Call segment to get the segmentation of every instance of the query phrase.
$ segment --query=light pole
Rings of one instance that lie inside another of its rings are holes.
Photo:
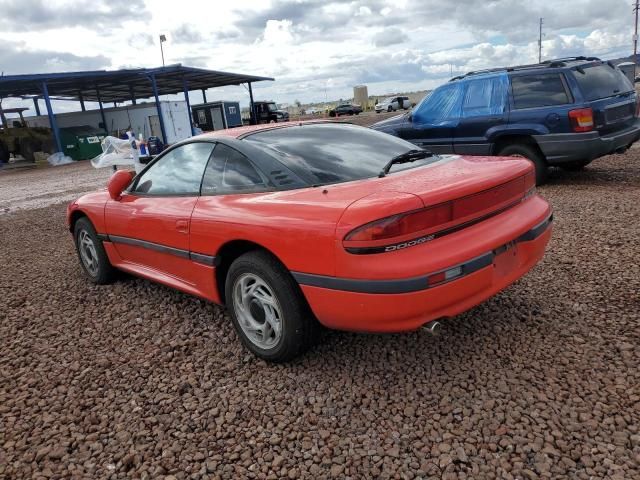
[[[539,63],[541,63],[542,49],[542,32],[543,20],[542,16],[539,20],[539,37],[538,41],[539,53]]]
[[[166,40],[166,36],[163,34],[159,35],[160,45],[162,60],[162,64],[164,68],[165,65],[164,54],[163,49],[163,45],[162,45]]]

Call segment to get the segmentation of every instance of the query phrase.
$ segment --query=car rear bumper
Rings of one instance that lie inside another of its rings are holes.
[[[634,124],[624,129],[602,136],[597,132],[558,134],[551,134],[534,136],[542,152],[550,165],[561,165],[567,162],[586,160],[590,160],[613,153],[619,149],[628,147],[640,138],[640,120],[636,120]]]
[[[414,330],[433,320],[457,315],[481,303],[514,282],[528,272],[542,257],[551,235],[552,216],[548,216],[544,221],[511,241],[481,255],[447,268],[446,272],[461,272],[448,281],[432,286],[428,282],[428,277],[434,273],[418,277],[385,281],[374,281],[354,280],[293,273],[301,287],[314,313],[321,323],[329,328],[365,332],[397,332]]]

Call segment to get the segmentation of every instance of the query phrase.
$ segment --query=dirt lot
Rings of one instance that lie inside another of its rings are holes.
[[[0,206],[8,210],[0,221],[0,478],[359,478],[534,479],[538,478],[623,479],[640,478],[640,226],[640,148],[596,162],[580,173],[555,172],[549,185],[539,190],[555,207],[555,231],[546,258],[529,275],[488,302],[447,323],[442,337],[433,338],[422,333],[382,336],[328,333],[318,347],[291,365],[272,366],[243,352],[222,308],[131,276],[110,286],[96,287],[84,279],[62,216],[68,196],[103,182],[107,172],[95,172],[86,165],[0,175]]]

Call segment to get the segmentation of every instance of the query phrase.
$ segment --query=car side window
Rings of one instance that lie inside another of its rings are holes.
[[[205,168],[214,146],[214,144],[207,142],[195,142],[182,145],[169,151],[150,166],[137,180],[133,193],[156,195],[198,195]]]
[[[507,101],[507,95],[509,86],[507,74],[488,78],[483,78],[469,81],[465,92],[462,109],[462,116],[466,118],[490,115],[496,115],[504,113]]]
[[[217,144],[205,171],[201,191],[202,195],[223,194],[244,193],[266,191],[270,189],[268,182],[256,169],[251,163],[248,158],[236,150],[223,144]]]
[[[549,73],[547,74],[538,74],[519,76],[515,76],[511,78],[514,106],[517,109],[522,109],[566,104],[571,103],[571,101],[560,73]]]
[[[459,119],[463,94],[462,83],[458,82],[446,84],[436,89],[428,96],[416,107],[412,115],[413,123],[419,125],[440,125],[451,122],[456,123]]]

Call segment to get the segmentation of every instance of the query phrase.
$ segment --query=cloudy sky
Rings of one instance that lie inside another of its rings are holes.
[[[310,102],[352,97],[352,86],[365,83],[373,95],[431,88],[447,80],[450,75],[480,68],[537,61],[538,18],[544,16],[543,58],[584,54],[612,58],[631,54],[632,16],[631,0],[574,0],[570,2],[531,0],[455,0],[355,0],[351,1],[307,0],[166,1],[156,0],[0,0],[0,70],[7,74],[49,72],[161,65],[158,34],[166,34],[165,61],[170,63],[275,77],[276,81],[256,84],[256,98],[285,102]],[[236,99],[248,104],[247,92],[240,86],[209,91],[208,99]],[[192,102],[202,101],[200,93],[193,93]]]

